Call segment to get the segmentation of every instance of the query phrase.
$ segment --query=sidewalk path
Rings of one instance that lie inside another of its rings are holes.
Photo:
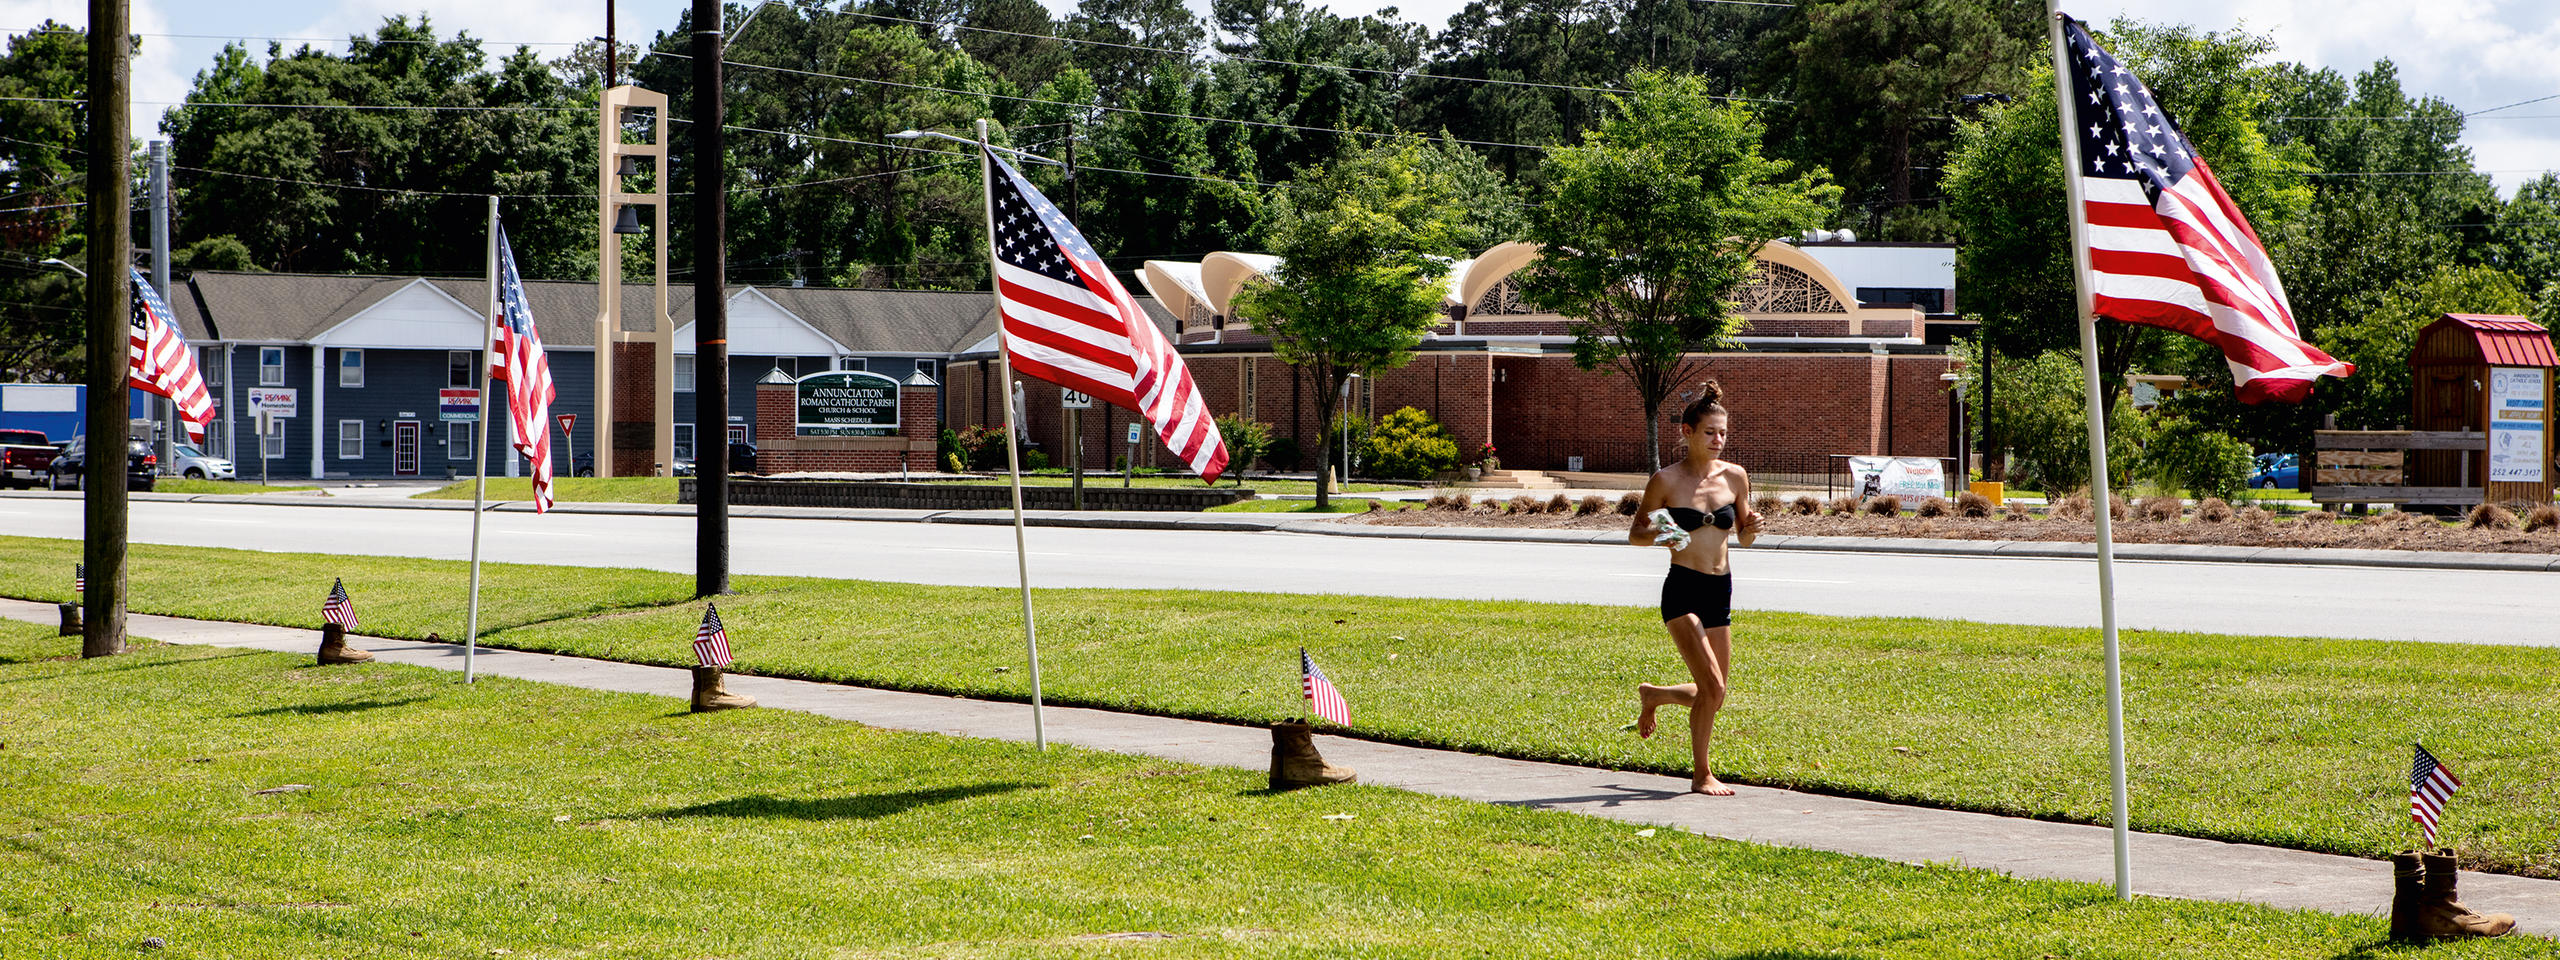
[[[1730,839],[1921,863],[1957,863],[2018,876],[2112,884],[2112,843],[2109,829],[1866,801],[1762,787],[1737,786],[1737,797],[1717,799],[1687,795],[1683,778],[1513,760],[1327,736],[1319,744],[1329,760],[1358,769],[1361,782],[1441,796],[1570,812]],[[2131,844],[2136,891],[2153,896],[2251,903],[2343,914],[2377,914],[2389,903],[2391,880],[2386,862],[2137,832]],[[756,697],[764,707],[799,710],[884,728],[1028,742],[1031,719],[1026,705],[761,677],[732,676],[731,689]],[[1255,769],[1268,767],[1270,734],[1262,728],[1051,706],[1044,714],[1051,742],[1205,765]],[[474,663],[479,673],[595,689],[687,697],[691,687],[687,670],[484,648]],[[316,631],[132,614],[130,634],[172,643],[216,645],[308,654],[317,648]],[[2465,901],[2480,909],[2515,913],[2521,932],[2560,937],[2560,881],[2464,872],[2459,885]],[[460,672],[465,656],[455,644],[352,637],[384,661]],[[58,620],[51,604],[0,599],[0,616],[48,625]]]

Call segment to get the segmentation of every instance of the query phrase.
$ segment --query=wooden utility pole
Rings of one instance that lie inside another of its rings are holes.
[[[130,42],[128,0],[89,0],[87,183],[87,465],[83,470],[85,587],[83,657],[113,656],[125,652],[128,512],[127,475],[130,399],[127,386],[131,316],[130,266],[129,93]]]
[[[725,306],[725,186],[722,3],[718,0],[693,0],[694,101],[692,106],[695,215],[694,245],[697,381],[696,385],[697,597],[729,593],[728,376]]]

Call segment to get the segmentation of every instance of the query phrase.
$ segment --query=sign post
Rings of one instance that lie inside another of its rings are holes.
[[[277,421],[296,418],[298,414],[298,388],[254,387],[247,390],[247,400],[258,434],[259,457],[261,466],[261,486],[267,482],[267,438],[281,428]]]
[[[1126,427],[1126,438],[1129,451],[1124,472],[1124,488],[1130,487],[1136,466],[1136,461],[1141,435],[1140,424],[1133,419]]]
[[[554,416],[563,435],[564,451],[568,456],[571,467],[571,476],[577,475],[573,432],[577,417],[575,413],[564,413]]]
[[[252,406],[253,425],[257,436],[257,446],[258,458],[261,466],[260,485],[265,486],[268,481],[266,447],[266,439],[272,431],[274,418],[273,412],[267,408]]]
[[[1081,413],[1092,406],[1091,396],[1073,390],[1061,389],[1062,406],[1066,413],[1066,456],[1071,478],[1071,509],[1083,510],[1083,488],[1081,472]]]

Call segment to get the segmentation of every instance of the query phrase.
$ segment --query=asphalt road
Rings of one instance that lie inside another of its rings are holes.
[[[1654,605],[1665,560],[1660,550],[1598,545],[1434,541],[1291,534],[1033,527],[1026,534],[1034,586],[1175,588]],[[2119,561],[2117,611],[2121,628],[2560,646],[2560,580],[2553,574],[2294,565]],[[2093,627],[2100,617],[2093,561],[1744,550],[1736,553],[1738,608],[1848,615],[1881,615]],[[999,526],[738,518],[732,521],[732,571],[739,574],[783,574],[920,583],[1011,586],[1016,583],[1013,529]],[[135,502],[131,536],[142,542],[242,548],[467,559],[470,515],[464,511]],[[483,557],[496,561],[692,570],[694,537],[691,518],[561,514],[487,514]],[[0,498],[0,532],[76,539],[82,530],[77,500]]]

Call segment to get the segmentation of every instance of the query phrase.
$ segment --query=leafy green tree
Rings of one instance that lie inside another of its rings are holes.
[[[1236,486],[1241,486],[1247,470],[1271,448],[1273,437],[1271,425],[1265,422],[1252,419],[1240,413],[1217,416],[1215,423],[1229,456],[1229,472]]]
[[[1267,250],[1283,258],[1269,282],[1251,285],[1236,298],[1235,312],[1271,338],[1275,355],[1313,377],[1318,423],[1331,423],[1337,395],[1350,375],[1403,366],[1427,331],[1443,319],[1441,282],[1454,258],[1468,254],[1467,241],[1480,237],[1482,227],[1464,219],[1473,202],[1459,192],[1469,184],[1448,176],[1421,142],[1408,138],[1382,144],[1305,174],[1271,196],[1260,224]],[[1317,463],[1330,462],[1331,430],[1318,437]],[[1329,493],[1319,485],[1318,509],[1329,504]]]
[[[1643,405],[1649,454],[1659,467],[1660,404],[1696,367],[1691,354],[1728,340],[1738,318],[1731,296],[1755,274],[1755,254],[1767,241],[1821,223],[1834,211],[1839,192],[1820,170],[1800,175],[1786,162],[1760,154],[1761,127],[1748,107],[1717,103],[1697,77],[1643,72],[1632,77],[1630,95],[1610,98],[1612,113],[1577,146],[1552,152],[1543,168],[1550,193],[1532,217],[1529,236],[1543,251],[1522,292],[1530,301],[1572,319],[1575,363],[1587,370],[1611,365],[1628,376]]]
[[[1226,59],[1214,67],[1201,103],[1206,115],[1251,124],[1221,124],[1212,131],[1212,150],[1221,156],[1250,158],[1255,165],[1247,178],[1264,182],[1283,182],[1298,172],[1368,148],[1382,139],[1351,132],[1385,135],[1394,132],[1400,73],[1416,68],[1427,36],[1422,28],[1393,19],[1392,8],[1379,15],[1345,18],[1299,0],[1212,0],[1212,15],[1223,37],[1220,53],[1287,62],[1267,64]]]
[[[2334,331],[2339,357],[2357,365],[2357,373],[2339,384],[2335,406],[2341,426],[2350,429],[2388,429],[2409,424],[2412,408],[2409,362],[2418,331],[2447,313],[2528,314],[2533,300],[2512,275],[2487,267],[2444,265],[2432,273],[2396,285],[2359,321]]]
[[[0,341],[0,380],[72,381],[85,369],[84,288],[70,272],[41,262],[51,257],[78,262],[85,247],[82,234],[85,159],[79,146],[86,138],[85,115],[76,102],[86,95],[86,32],[49,20],[25,33],[10,36],[0,62],[0,148],[0,206],[12,208],[0,221]]]

